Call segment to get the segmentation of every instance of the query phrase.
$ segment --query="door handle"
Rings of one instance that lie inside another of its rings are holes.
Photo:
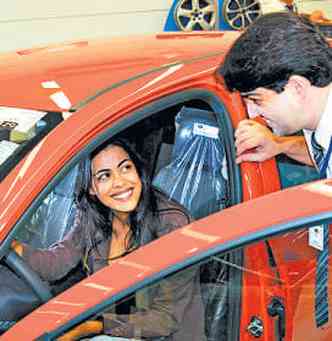
[[[284,304],[280,298],[274,297],[268,306],[268,312],[271,317],[277,317],[278,321],[277,322],[278,328],[277,326],[278,337],[279,341],[283,341],[285,334],[286,319],[285,314],[285,308]]]

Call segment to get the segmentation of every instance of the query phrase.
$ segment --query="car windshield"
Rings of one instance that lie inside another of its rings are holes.
[[[8,107],[0,107],[0,181],[2,181],[9,172],[38,142],[61,122],[63,122],[62,113],[56,112],[50,112]]]

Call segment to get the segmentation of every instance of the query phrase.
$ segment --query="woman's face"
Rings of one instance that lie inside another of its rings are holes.
[[[142,183],[134,164],[125,150],[121,147],[112,145],[102,151],[93,158],[91,163],[92,171],[92,182],[90,192],[90,194],[95,195],[104,205],[108,207],[122,220],[126,220],[131,212],[137,207],[142,191]]]

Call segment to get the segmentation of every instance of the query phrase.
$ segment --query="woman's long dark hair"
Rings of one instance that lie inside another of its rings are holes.
[[[158,219],[156,199],[151,186],[151,182],[147,174],[144,161],[127,141],[119,138],[107,141],[92,152],[89,158],[81,163],[80,180],[78,186],[78,193],[77,197],[79,210],[81,215],[80,219],[85,229],[88,240],[88,245],[93,248],[98,250],[98,230],[102,233],[103,238],[109,238],[112,234],[112,226],[113,214],[110,208],[102,204],[96,196],[90,194],[90,190],[92,179],[91,163],[94,157],[104,150],[112,146],[117,146],[125,150],[129,157],[133,162],[135,166],[142,183],[142,193],[138,204],[136,208],[129,216],[129,224],[131,232],[127,242],[127,250],[131,249],[139,245],[143,228],[149,228],[154,220]]]

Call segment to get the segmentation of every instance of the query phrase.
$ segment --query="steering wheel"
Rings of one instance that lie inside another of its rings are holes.
[[[28,284],[36,295],[40,302],[44,303],[50,300],[53,296],[49,287],[45,282],[43,282],[39,275],[14,251],[12,249],[4,259],[4,261],[8,267],[12,270]]]

